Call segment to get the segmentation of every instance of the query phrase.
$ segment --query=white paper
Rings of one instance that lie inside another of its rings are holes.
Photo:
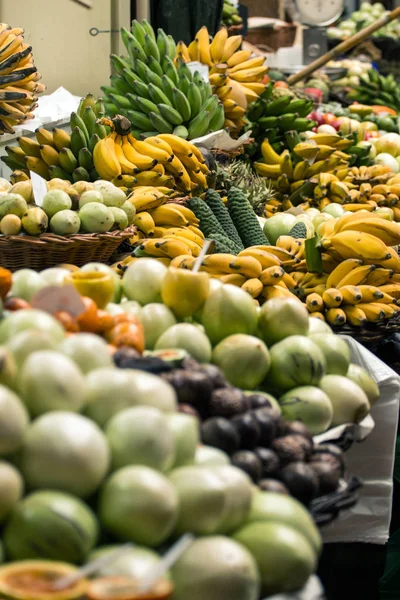
[[[191,140],[191,143],[200,146],[204,147],[210,150],[214,149],[227,150],[225,151],[235,150],[238,148],[251,137],[251,130],[243,134],[240,138],[236,139],[231,138],[229,134],[226,130],[219,130],[219,131],[208,134],[202,137]]]
[[[346,452],[346,465],[349,473],[359,476],[363,482],[358,503],[349,510],[341,512],[339,518],[321,529],[324,542],[328,543],[353,542],[360,542],[376,544],[384,544],[388,541],[392,502],[392,479],[399,408],[400,386],[400,377],[383,362],[349,336],[344,336],[349,345],[351,354],[351,361],[367,369],[379,386],[381,395],[379,401],[371,408],[371,416],[375,423],[375,428],[363,442],[355,444]]]
[[[44,125],[69,119],[71,113],[77,110],[80,101],[80,97],[74,95],[64,88],[60,86],[56,91],[49,95],[39,96],[38,101],[38,106],[34,112],[34,119],[23,123],[21,130],[33,131]]]
[[[41,207],[43,203],[43,199],[47,191],[47,185],[45,180],[35,172],[30,171],[30,178],[32,182],[33,194],[36,205]]]
[[[208,66],[196,61],[192,61],[192,62],[187,63],[187,66],[193,75],[196,71],[200,74],[204,81],[207,83],[209,82],[209,68]]]

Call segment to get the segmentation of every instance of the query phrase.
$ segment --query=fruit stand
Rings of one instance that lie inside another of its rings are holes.
[[[65,123],[39,124],[32,136],[22,129],[33,117],[44,88],[22,29],[0,25],[0,129],[9,136],[0,160],[7,169],[0,180],[0,595],[15,600],[221,600],[319,599],[318,562],[333,543],[387,544],[392,506],[392,483],[400,389],[398,365],[384,343],[397,343],[400,332],[400,99],[396,77],[382,74],[370,63],[342,62],[347,77],[331,82],[328,67],[305,80],[269,70],[263,54],[248,49],[235,28],[242,24],[234,6],[224,1],[222,26],[212,36],[204,25],[188,45],[143,20],[120,32],[126,56],[111,55],[110,80],[104,82],[101,98],[89,92],[75,104]]]

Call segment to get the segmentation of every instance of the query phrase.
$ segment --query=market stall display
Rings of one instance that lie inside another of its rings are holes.
[[[169,600],[252,600],[299,591],[316,571],[322,541],[317,524],[340,528],[342,511],[357,504],[361,484],[356,460],[348,469],[346,451],[362,452],[355,441],[381,435],[382,404],[391,406],[382,389],[395,391],[397,381],[357,351],[357,339],[374,350],[385,335],[400,330],[400,175],[397,82],[394,76],[382,77],[371,64],[345,63],[349,75],[332,86],[327,72],[294,86],[280,73],[268,71],[264,55],[241,49],[242,38],[223,27],[211,38],[205,25],[188,46],[143,20],[120,32],[128,57],[112,56],[113,73],[101,99],[87,93],[70,119],[70,131],[40,128],[34,140],[22,135],[2,159],[13,171],[9,181],[0,180],[0,363],[0,489],[1,547],[6,563],[0,570],[0,593],[16,600],[72,600],[84,594],[91,600],[111,600],[120,584],[130,599]],[[128,542],[123,555],[62,591],[53,583],[87,561]],[[140,596],[137,587],[180,537],[194,535],[184,553]],[[3,38],[21,44],[22,31],[5,29]],[[384,455],[390,455],[390,434]],[[347,106],[334,102],[345,97]]]

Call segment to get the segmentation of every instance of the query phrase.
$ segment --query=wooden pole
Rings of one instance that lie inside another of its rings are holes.
[[[388,23],[400,17],[400,6],[395,9],[372,24],[361,30],[346,40],[337,45],[337,46],[308,65],[302,70],[288,78],[288,84],[292,85],[306,78],[312,73],[323,66],[328,62],[338,57],[344,52],[348,51],[359,43],[367,38],[373,33],[383,27]]]

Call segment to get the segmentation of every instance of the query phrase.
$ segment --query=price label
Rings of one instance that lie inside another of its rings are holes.
[[[196,61],[191,62],[187,63],[187,66],[193,75],[197,70],[205,82],[209,83],[209,68],[208,66]]]
[[[43,203],[43,199],[47,191],[47,185],[45,179],[44,179],[36,173],[30,171],[30,176],[32,183],[33,194],[36,205],[41,207]]]
[[[37,292],[31,301],[32,308],[35,308],[52,314],[61,311],[66,311],[74,317],[78,316],[85,311],[85,305],[82,300],[80,295],[73,285],[66,285],[64,286],[49,286],[43,288]]]

